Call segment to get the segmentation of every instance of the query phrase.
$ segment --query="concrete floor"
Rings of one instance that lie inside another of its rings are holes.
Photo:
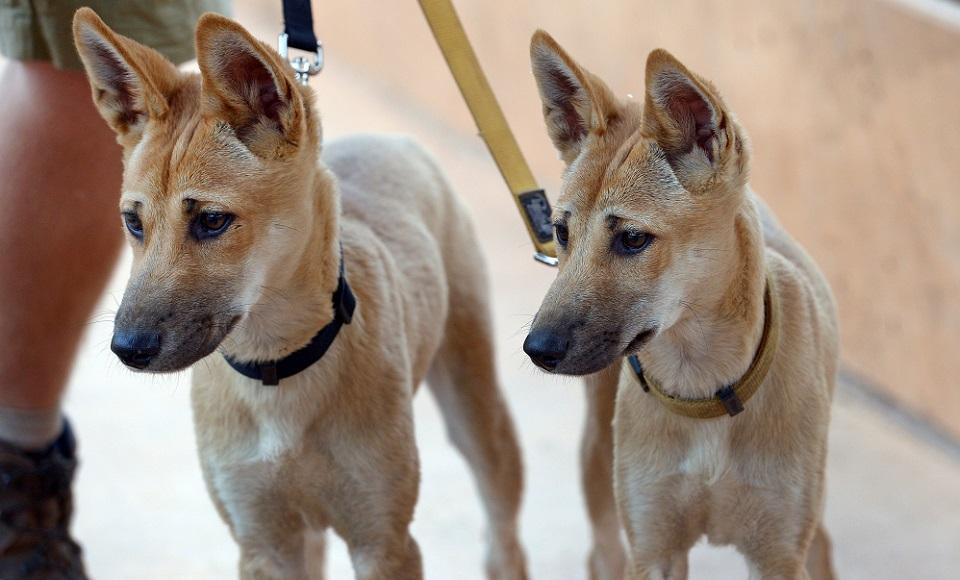
[[[71,383],[67,409],[80,436],[82,465],[79,477],[76,534],[84,543],[91,573],[99,579],[210,579],[235,577],[237,550],[206,496],[196,461],[188,401],[189,375],[147,376],[127,372],[109,352],[110,320],[124,286],[129,255],[125,259],[94,316]],[[479,248],[462,248],[486,255],[492,272],[501,375],[521,435],[527,469],[527,489],[523,513],[523,535],[534,579],[585,579],[584,559],[589,540],[578,487],[577,448],[584,403],[579,381],[547,377],[534,369],[520,350],[524,331],[554,273],[532,262],[522,228],[495,170],[478,138],[447,130],[423,105],[404,101],[377,83],[334,61],[315,84],[328,138],[356,131],[410,132],[433,150],[470,206],[479,225]],[[848,579],[956,578],[960,571],[960,463],[957,456],[925,442],[846,388],[840,388],[831,437],[827,523],[833,534],[840,577]],[[414,530],[422,548],[428,579],[465,580],[481,578],[482,519],[465,465],[447,443],[435,407],[427,395],[416,402],[423,482]],[[747,570],[733,550],[697,546],[692,557],[692,578],[744,578]],[[328,568],[330,578],[352,578],[343,544],[333,542]]]

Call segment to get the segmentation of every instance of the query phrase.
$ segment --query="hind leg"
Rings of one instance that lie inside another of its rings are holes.
[[[621,364],[617,363],[600,372],[586,377],[586,394],[587,406],[583,436],[581,442],[581,475],[584,494],[592,531],[592,546],[589,557],[589,576],[591,580],[619,580],[623,578],[626,565],[625,549],[622,542],[613,489],[613,436],[612,423]]]
[[[519,542],[518,519],[523,483],[520,450],[510,415],[498,384],[492,340],[492,328],[485,296],[477,294],[484,288],[481,284],[479,291],[475,286],[457,296],[456,289],[452,289],[451,308],[445,337],[427,377],[428,384],[442,412],[450,439],[468,462],[481,496],[487,517],[489,539],[486,569],[489,578],[501,580],[518,580],[526,578],[525,556]]]

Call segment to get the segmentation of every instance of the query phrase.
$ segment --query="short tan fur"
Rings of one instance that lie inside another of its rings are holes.
[[[532,36],[531,56],[549,134],[567,166],[553,216],[561,239],[560,271],[543,302],[528,336],[535,361],[557,373],[589,376],[595,412],[589,413],[584,465],[602,465],[612,456],[614,467],[584,474],[589,505],[603,507],[591,510],[595,538],[590,567],[595,578],[687,578],[687,552],[702,535],[715,544],[733,545],[747,558],[752,578],[832,578],[828,539],[821,525],[827,436],[838,354],[836,311],[827,283],[812,261],[749,188],[750,148],[744,131],[713,85],[663,50],[652,51],[647,61],[643,102],[615,97],[605,83],[576,63],[550,36],[541,31]],[[762,332],[764,285],[767,271],[773,272],[782,309],[781,341],[768,376],[740,416],[703,420],[673,414],[642,388],[622,357],[636,353],[647,371],[671,396],[700,399],[741,378],[753,359]],[[610,479],[629,546],[626,561],[611,523]],[[615,406],[609,394],[612,374],[620,373]]]
[[[522,488],[522,470],[517,437],[497,380],[486,275],[474,247],[474,231],[466,211],[429,155],[407,138],[357,135],[321,147],[321,126],[310,89],[300,86],[278,54],[230,19],[208,14],[199,19],[196,36],[200,75],[180,72],[155,52],[111,31],[90,9],[80,9],[75,18],[74,34],[91,82],[94,100],[124,149],[125,168],[120,208],[143,235],[130,237],[135,263],[116,321],[117,331],[151,328],[161,333],[161,349],[144,370],[164,373],[193,366],[192,400],[199,455],[209,494],[240,548],[240,577],[249,578],[321,578],[323,533],[330,527],[346,541],[358,579],[413,579],[422,577],[421,553],[409,531],[418,495],[419,473],[411,400],[424,378],[441,407],[451,439],[470,465],[489,520],[487,576],[499,579],[525,579],[525,558],[518,539],[517,520]],[[337,285],[341,248],[347,277],[359,301],[352,323],[343,328],[323,360],[272,388],[240,375],[226,364],[223,354],[245,361],[276,360],[304,346],[334,316],[330,297]],[[221,234],[207,239],[197,234],[198,220],[225,214],[233,216]]]

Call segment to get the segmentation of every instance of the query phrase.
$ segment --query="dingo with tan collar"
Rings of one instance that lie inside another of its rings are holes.
[[[687,552],[702,535],[712,543],[735,546],[747,559],[752,579],[831,578],[830,549],[822,524],[827,437],[838,356],[838,334],[834,301],[822,273],[749,188],[750,150],[745,133],[713,85],[663,50],[652,51],[646,63],[646,93],[641,102],[617,98],[601,80],[581,67],[548,35],[539,31],[532,39],[531,55],[548,131],[567,166],[554,216],[561,268],[536,317],[524,348],[537,365],[553,373],[591,376],[601,386],[620,373],[615,408],[597,411],[592,417],[613,416],[613,453],[603,443],[610,424],[596,421],[586,430],[598,444],[587,448],[587,464],[601,465],[612,454],[616,507],[630,546],[625,565],[611,513],[592,512],[597,542],[590,562],[596,578],[619,578],[625,566],[627,578],[687,578]],[[609,467],[585,474],[590,505],[611,508]]]

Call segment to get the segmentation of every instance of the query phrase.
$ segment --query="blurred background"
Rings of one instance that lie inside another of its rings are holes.
[[[946,0],[675,0],[668,2],[633,0],[456,0],[456,7],[524,152],[548,193],[557,192],[561,166],[546,136],[527,54],[530,34],[544,27],[583,65],[606,80],[616,94],[643,95],[643,64],[650,49],[663,46],[717,85],[753,140],[753,186],[826,272],[840,304],[843,366],[832,426],[826,518],[840,578],[956,578],[960,572],[960,143],[960,4]],[[501,374],[521,436],[528,473],[522,529],[534,579],[583,579],[589,538],[579,488],[577,449],[584,404],[580,381],[543,376],[529,363],[520,348],[525,330],[555,272],[530,260],[529,241],[415,1],[314,0],[315,26],[326,47],[327,69],[313,81],[327,139],[360,131],[411,133],[434,152],[475,215],[479,230],[478,251],[491,265]],[[236,576],[236,548],[207,498],[196,462],[188,400],[189,376],[147,377],[126,372],[109,351],[110,319],[125,285],[127,255],[94,317],[72,381],[67,408],[81,437],[77,530],[96,578],[227,578]],[[414,529],[423,551],[428,579],[481,579],[482,518],[464,463],[447,443],[432,400],[421,395],[416,406],[424,481]],[[281,27],[280,0],[236,0],[234,17],[272,45]],[[692,553],[692,578],[744,578],[747,569],[732,550],[699,546]],[[329,578],[352,578],[344,547],[335,541],[328,564]]]

